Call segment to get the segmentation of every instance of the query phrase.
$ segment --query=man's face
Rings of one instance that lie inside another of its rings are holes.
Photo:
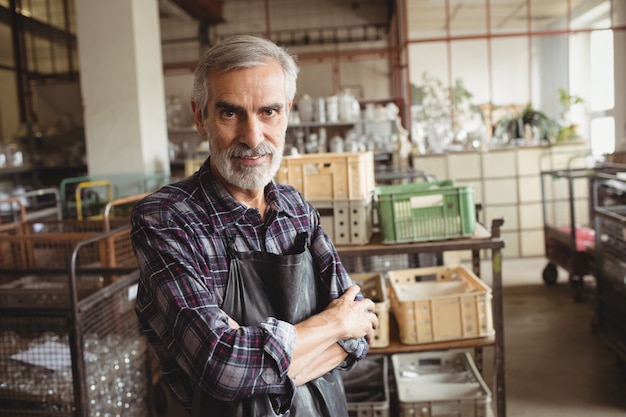
[[[201,109],[194,105],[197,126],[201,134],[208,136],[211,156],[211,162],[214,172],[229,184],[243,190],[262,189],[274,176],[280,164],[282,156],[288,119],[288,113],[292,103],[287,101],[285,94],[285,83],[283,71],[277,63],[271,63],[262,66],[211,75],[208,84],[208,98],[206,118],[202,118]]]

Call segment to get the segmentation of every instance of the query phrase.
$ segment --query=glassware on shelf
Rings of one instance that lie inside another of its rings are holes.
[[[318,131],[319,141],[319,146],[325,153],[328,148],[327,132],[325,127],[320,127]]]
[[[168,128],[172,129],[176,129],[181,127],[182,108],[183,108],[182,103],[179,96],[175,95],[167,96],[166,103],[166,112],[167,122]]]
[[[313,100],[309,94],[303,94],[299,99],[297,103],[298,113],[299,113],[300,121],[305,123],[313,121],[314,109],[314,104]]]
[[[326,110],[327,122],[331,122],[331,123],[339,121],[339,102],[337,96],[330,96],[325,98],[326,104]]]
[[[354,96],[349,89],[344,89],[338,96],[338,116],[339,120],[351,122],[357,120],[360,116],[360,107],[358,102]]]
[[[326,115],[326,101],[324,97],[319,97],[315,100],[314,117],[315,121],[321,123],[325,123],[327,118]]]
[[[336,134],[330,140],[330,145],[329,143],[330,151],[330,152],[339,153],[344,152],[344,142],[342,137]]]
[[[296,133],[296,146],[295,146],[299,154],[303,154],[306,153],[305,143],[304,138],[304,131],[300,130],[297,130]]]
[[[307,154],[308,153],[316,153],[320,152],[318,139],[318,135],[314,133],[311,133],[308,138],[305,145]]]

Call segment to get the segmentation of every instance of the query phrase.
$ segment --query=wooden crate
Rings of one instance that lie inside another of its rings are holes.
[[[399,325],[400,341],[406,344],[414,344],[489,336],[494,334],[491,302],[492,296],[491,289],[474,274],[463,266],[450,267],[442,266],[388,271],[390,290],[391,309]]]
[[[290,184],[300,191],[306,199],[311,201],[320,200],[357,200],[370,198],[375,187],[373,152],[353,152],[351,153],[331,153],[309,154],[283,157],[281,164],[275,178],[276,182]]]
[[[375,348],[381,348],[389,345],[389,317],[390,303],[386,285],[384,278],[380,273],[354,273],[349,275],[361,289],[362,294],[367,298],[370,298],[375,304],[374,313],[378,316],[379,325],[374,334],[374,338],[370,343],[370,347]]]

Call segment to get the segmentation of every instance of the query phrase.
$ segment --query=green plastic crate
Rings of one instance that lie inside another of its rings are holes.
[[[396,243],[440,240],[473,236],[476,225],[473,186],[469,185],[458,186],[453,180],[421,183],[383,186],[376,187],[376,191],[379,225],[381,231],[383,243]]]

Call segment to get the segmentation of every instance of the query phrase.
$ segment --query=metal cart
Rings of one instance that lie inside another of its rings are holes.
[[[30,220],[21,199],[13,197],[0,203],[19,206],[20,219],[13,222],[0,225],[0,268],[69,268],[69,255],[74,247],[80,242],[119,227],[129,225],[129,208],[147,194],[139,194],[110,201],[104,208],[102,218],[82,220],[71,219],[59,220]],[[90,255],[93,260],[101,263],[101,267],[115,267],[120,265],[136,267],[136,260],[133,254],[128,230],[102,241],[98,252]]]
[[[55,257],[63,259],[55,264],[30,263],[30,259],[21,257],[18,252],[3,252],[4,262],[0,271],[0,392],[0,416],[37,416],[82,417],[103,415],[134,416],[152,416],[151,389],[152,385],[151,366],[147,345],[134,313],[134,297],[138,280],[136,264],[110,266],[110,259],[117,257],[109,252],[112,243],[119,241],[120,236],[128,236],[129,225],[106,233],[98,233],[77,243],[67,252],[65,243],[56,247]],[[5,235],[2,239],[3,249],[16,243]],[[19,254],[12,262],[7,262],[7,254]],[[92,232],[67,232],[74,237]]]
[[[590,227],[589,219],[577,213],[577,198],[582,196],[584,201],[588,180],[593,171],[589,168],[573,168],[569,167],[564,169],[548,170],[541,170],[542,207],[544,223],[544,232],[545,254],[548,262],[542,273],[543,282],[547,285],[555,285],[558,279],[558,267],[565,269],[569,274],[569,282],[575,285],[582,284],[584,276],[593,273],[593,231]]]
[[[0,223],[9,223],[14,221],[27,220],[41,220],[54,219],[61,220],[63,212],[61,198],[59,190],[54,187],[50,187],[18,192],[11,196],[0,200]]]
[[[594,255],[595,237],[590,198],[590,180],[594,174],[601,172],[608,173],[619,171],[624,165],[604,162],[587,154],[574,154],[570,156],[561,154],[561,160],[567,162],[563,168],[541,170],[542,209],[544,222],[545,257],[549,260],[542,273],[543,282],[547,285],[554,285],[558,280],[559,267],[568,272],[570,284],[574,287],[574,296],[577,301],[581,300],[583,293],[584,276],[593,275],[595,254]],[[542,160],[539,165],[545,165]]]
[[[612,174],[603,173],[595,175],[593,183],[593,207],[596,236],[595,264],[596,286],[596,311],[595,324],[596,328],[617,356],[625,376],[626,376],[626,238],[626,169],[620,173]]]

